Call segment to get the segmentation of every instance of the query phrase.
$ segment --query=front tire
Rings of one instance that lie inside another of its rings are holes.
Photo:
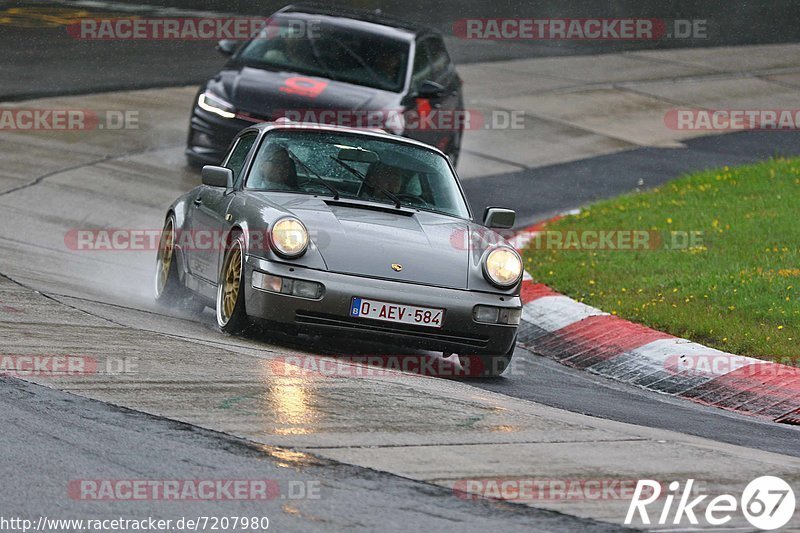
[[[170,215],[166,221],[160,237],[157,253],[154,292],[155,301],[160,305],[184,310],[194,314],[202,312],[205,306],[202,302],[198,301],[180,280],[178,272],[178,264],[175,247],[176,235],[176,224],[174,215]]]
[[[224,332],[232,334],[242,333],[251,324],[245,309],[244,296],[244,242],[242,234],[235,234],[232,239],[224,256],[218,282],[216,305],[216,315],[219,328]]]

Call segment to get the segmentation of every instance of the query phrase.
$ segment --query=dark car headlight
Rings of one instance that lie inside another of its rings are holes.
[[[299,219],[292,217],[285,217],[276,221],[272,227],[270,233],[272,246],[277,254],[285,258],[293,259],[301,256],[306,252],[309,242],[309,235],[307,229]]]
[[[513,249],[507,246],[499,246],[489,251],[484,255],[483,262],[483,272],[484,276],[489,282],[498,287],[506,289],[514,286],[519,282],[523,274],[523,266],[522,261],[518,253]]]
[[[201,109],[218,115],[224,118],[235,118],[236,116],[235,109],[232,104],[227,102],[220,97],[210,92],[206,91],[199,96],[197,104]]]

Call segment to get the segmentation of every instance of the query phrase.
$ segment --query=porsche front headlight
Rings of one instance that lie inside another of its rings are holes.
[[[287,258],[297,258],[304,254],[308,247],[309,241],[309,236],[307,230],[300,220],[292,217],[287,217],[276,221],[271,230],[271,242],[276,253],[281,256]]]
[[[489,282],[500,288],[510,288],[519,282],[522,276],[523,270],[522,260],[517,252],[510,247],[502,246],[490,251],[485,257],[483,267],[484,275]]]
[[[224,118],[236,118],[235,108],[228,102],[210,92],[206,91],[199,96],[198,101],[198,106],[206,111],[216,114]]]

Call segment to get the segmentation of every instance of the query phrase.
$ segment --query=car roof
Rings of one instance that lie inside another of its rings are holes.
[[[247,132],[255,130],[266,132],[279,129],[309,131],[323,131],[335,133],[344,133],[361,135],[378,139],[383,139],[429,150],[445,157],[447,156],[435,147],[416,140],[388,133],[381,130],[363,129],[334,125],[303,122],[293,122],[288,120],[277,122],[265,122],[247,128]]]
[[[385,15],[378,10],[370,11],[311,3],[299,3],[289,5],[276,12],[276,15],[290,13],[304,15],[315,15],[337,20],[338,25],[356,28],[373,33],[385,35],[389,28],[396,30],[398,34],[404,34],[409,39],[425,34],[441,35],[439,31],[431,27],[413,23],[409,21]]]

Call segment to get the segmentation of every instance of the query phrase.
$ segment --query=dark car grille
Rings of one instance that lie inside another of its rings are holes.
[[[410,336],[420,339],[462,344],[479,348],[485,348],[488,344],[489,338],[485,337],[465,336],[439,333],[411,325],[401,324],[380,324],[364,322],[358,319],[299,311],[295,315],[297,324],[301,324],[365,331],[369,331],[382,334]]]

